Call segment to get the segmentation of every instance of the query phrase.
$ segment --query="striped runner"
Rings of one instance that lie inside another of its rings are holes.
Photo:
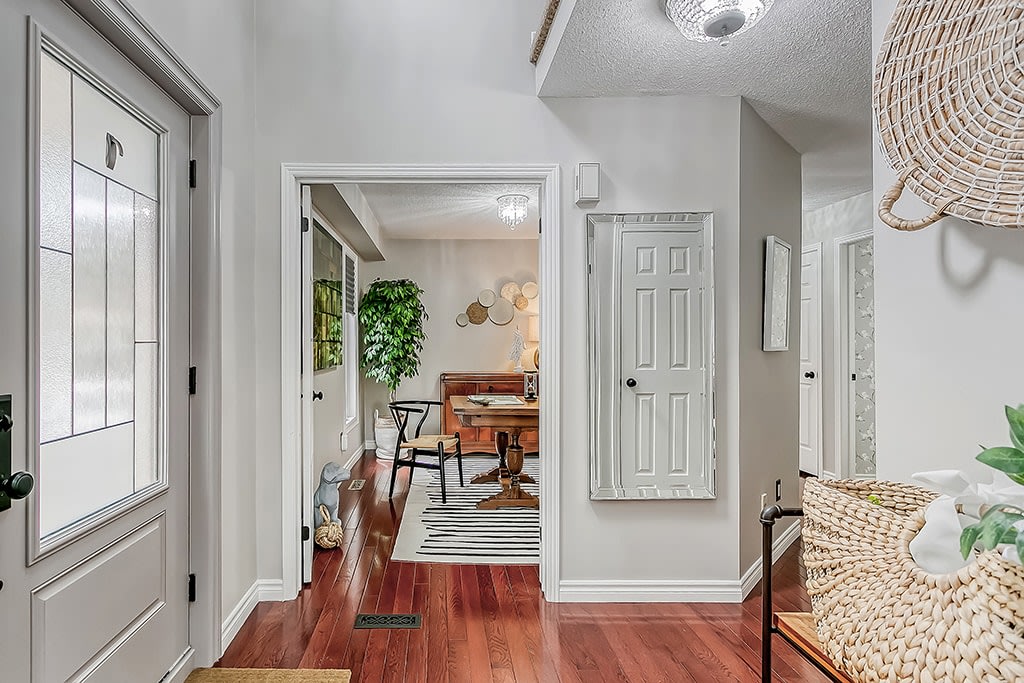
[[[398,561],[474,564],[538,564],[540,539],[539,510],[526,508],[507,508],[495,510],[477,510],[476,502],[501,491],[500,483],[470,484],[471,477],[495,467],[496,459],[464,456],[463,461],[466,486],[459,488],[457,464],[454,459],[446,462],[447,505],[441,503],[440,474],[436,471],[416,469],[391,558]],[[523,471],[539,480],[539,460],[535,457],[527,457]],[[530,484],[523,487],[535,495],[540,491],[538,485]]]

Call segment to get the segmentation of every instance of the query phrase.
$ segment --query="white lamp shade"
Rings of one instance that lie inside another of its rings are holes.
[[[531,342],[540,342],[540,330],[539,315],[533,315],[528,318],[527,340]]]

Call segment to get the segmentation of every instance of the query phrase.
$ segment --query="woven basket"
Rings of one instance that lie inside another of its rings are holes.
[[[918,230],[949,214],[989,226],[1021,227],[1024,222],[1024,69],[1017,51],[1024,36],[1024,5],[1018,0],[900,0],[890,23],[876,65],[874,88],[874,109],[884,153],[901,178],[880,203],[879,218],[898,230]],[[905,185],[936,210],[932,215],[917,221],[901,219],[891,212]]]
[[[976,562],[951,575],[932,575],[919,567],[909,553],[909,543],[924,524],[924,508],[936,494],[905,484],[855,480],[819,481],[807,480],[803,504],[805,516],[802,532],[808,591],[822,647],[837,666],[858,681],[915,682],[967,682],[1024,681],[1024,567],[1004,561],[996,551],[983,553]],[[881,505],[866,500],[872,493],[881,499]]]

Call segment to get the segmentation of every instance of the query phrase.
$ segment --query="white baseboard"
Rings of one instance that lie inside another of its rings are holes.
[[[363,456],[366,451],[365,446],[359,446],[342,466],[345,469],[351,470],[355,465]]]
[[[785,531],[773,540],[772,553],[773,565],[796,540],[800,538],[801,522],[797,518]],[[760,555],[741,578],[741,587],[743,600],[761,580],[763,572],[762,563],[763,559]]]
[[[622,580],[618,581],[596,580],[562,580],[559,585],[559,602],[637,603],[648,602],[708,602],[729,603],[742,601],[739,582],[711,580],[705,581],[681,580],[675,581],[653,580]]]
[[[668,602],[689,603],[693,602],[736,603],[742,602],[761,578],[761,559],[759,558],[738,581],[720,580],[564,580],[559,583],[559,602],[637,603],[654,602]],[[800,524],[798,520],[773,541],[773,560],[777,560],[800,536]]]
[[[366,440],[364,446],[365,451],[376,451],[376,444],[375,440]]]
[[[254,582],[231,611],[222,624],[222,656],[258,603],[264,601],[281,601],[285,599],[283,592],[283,580],[276,579],[274,580],[258,580]]]

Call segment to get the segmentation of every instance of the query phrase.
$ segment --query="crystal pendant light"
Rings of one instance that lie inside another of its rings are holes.
[[[528,196],[520,194],[511,194],[498,197],[497,202],[497,215],[508,227],[514,230],[516,226],[522,223],[527,218]]]
[[[760,20],[772,6],[774,0],[666,0],[666,13],[684,36],[688,39],[700,42],[718,41],[722,45],[728,45],[730,37],[748,30]]]

